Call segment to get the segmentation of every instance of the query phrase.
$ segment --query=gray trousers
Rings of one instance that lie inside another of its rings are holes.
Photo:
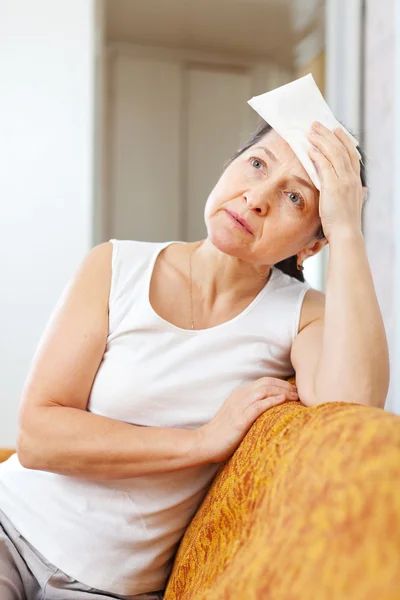
[[[131,596],[114,595],[87,586],[74,580],[50,563],[20,535],[6,516],[0,511],[0,600],[95,600],[109,598],[129,600],[161,600],[164,592],[158,591]]]

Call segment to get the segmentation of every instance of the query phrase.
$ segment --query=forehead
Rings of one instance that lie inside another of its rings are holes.
[[[277,158],[280,163],[287,168],[291,169],[292,174],[296,175],[303,178],[309,183],[313,185],[311,180],[307,172],[299,159],[288,143],[273,129],[272,129],[263,136],[254,146],[263,146],[269,149]]]

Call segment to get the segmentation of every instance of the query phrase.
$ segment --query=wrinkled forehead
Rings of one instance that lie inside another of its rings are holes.
[[[264,146],[270,150],[277,158],[279,162],[276,164],[281,164],[286,169],[290,169],[292,174],[301,177],[310,184],[317,195],[319,195],[319,190],[315,187],[308,174],[301,162],[289,144],[273,129],[271,129],[257,142],[253,145],[255,146],[259,145]]]

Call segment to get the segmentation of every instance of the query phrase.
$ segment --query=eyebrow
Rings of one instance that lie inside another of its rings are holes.
[[[313,192],[314,196],[315,195],[315,191],[314,186],[307,182],[306,180],[299,176],[295,175],[292,177],[301,183]],[[279,162],[276,156],[267,148],[263,146],[259,145],[257,147],[263,150],[270,157],[272,161],[277,162]]]
[[[294,175],[292,176],[306,187],[310,189],[313,194],[315,195],[315,189],[313,185],[312,185],[302,178],[298,176]]]
[[[265,153],[275,162],[279,162],[277,158],[270,150],[263,146],[259,145],[260,146],[256,146],[256,148],[260,148],[260,149],[264,150]]]

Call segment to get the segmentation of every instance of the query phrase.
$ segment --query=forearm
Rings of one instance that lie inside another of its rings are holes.
[[[317,403],[333,401],[345,401],[383,407],[386,398],[389,382],[389,359],[386,335],[361,232],[342,231],[330,239],[330,254],[328,270],[322,350],[316,373],[314,389]]]
[[[74,408],[55,406],[37,408],[26,416],[26,426],[22,423],[20,429],[18,443],[18,455],[23,466],[32,469],[49,471],[72,476],[95,480],[106,480],[130,478],[151,474],[174,471],[203,464],[208,461],[200,449],[197,429],[193,430],[136,426]]]

